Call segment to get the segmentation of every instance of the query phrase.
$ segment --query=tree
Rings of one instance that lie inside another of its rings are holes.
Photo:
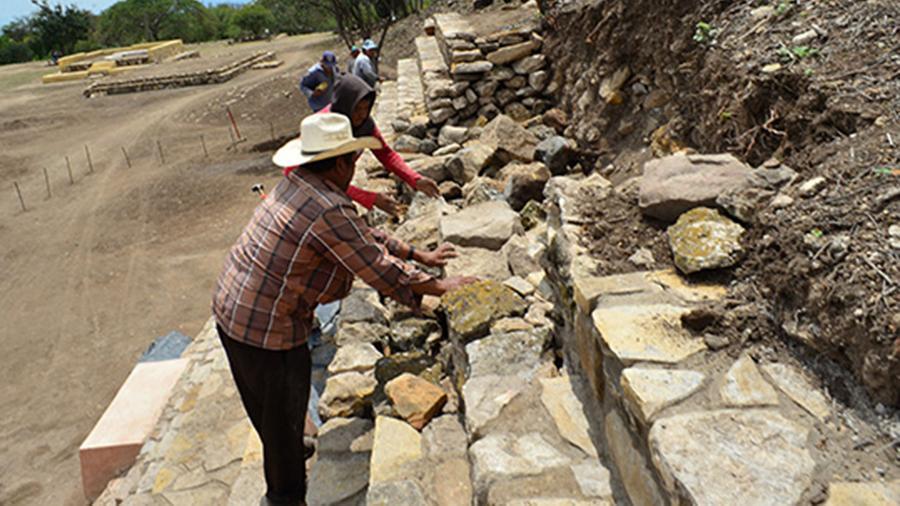
[[[144,41],[154,41],[172,38],[180,38],[188,42],[208,40],[217,34],[217,21],[198,0],[121,0],[104,11],[100,16],[98,23],[98,40],[106,46],[122,46]]]
[[[26,62],[33,60],[34,54],[27,43],[14,40],[4,35],[0,35],[0,64],[6,64]]]
[[[378,38],[377,42],[380,48],[392,24],[398,20],[420,10],[424,4],[424,0],[309,0],[325,12],[329,12],[336,22],[338,33],[348,48],[366,38]]]
[[[307,33],[319,31],[329,31],[335,29],[335,22],[329,11],[323,9],[312,0],[257,0],[257,3],[266,7],[274,14],[276,22],[275,31],[291,34]]]
[[[240,9],[232,5],[226,4],[221,4],[208,9],[210,14],[215,21],[216,25],[216,33],[214,38],[219,39],[236,38],[240,36],[240,28],[235,24],[234,19],[237,13]]]
[[[275,18],[271,11],[264,6],[259,4],[249,4],[238,11],[234,18],[234,22],[242,31],[245,35],[249,35],[258,38],[265,34],[267,30],[272,30],[276,24]]]
[[[34,37],[31,47],[32,51],[41,56],[46,56],[52,51],[56,50],[71,54],[78,40],[89,39],[93,26],[93,15],[88,11],[72,5],[64,7],[60,4],[50,7],[48,0],[30,0],[39,9],[31,18],[30,22]]]

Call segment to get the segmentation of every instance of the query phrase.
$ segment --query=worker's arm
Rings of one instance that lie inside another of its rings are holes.
[[[321,82],[317,72],[308,72],[302,79],[300,85],[300,89],[303,94],[309,99],[315,92],[317,87]]]
[[[422,295],[441,295],[448,290],[466,283],[457,278],[448,280],[438,280],[391,254],[380,244],[351,205],[338,205],[324,212],[313,224],[310,230],[312,245],[327,258],[343,267],[383,294],[413,308],[419,308]],[[403,254],[404,249],[409,253],[409,246],[399,242],[387,246]]]

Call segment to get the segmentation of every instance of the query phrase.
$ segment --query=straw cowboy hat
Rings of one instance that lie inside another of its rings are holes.
[[[378,149],[382,147],[381,143],[374,137],[353,138],[350,120],[344,115],[332,113],[323,113],[308,116],[301,123],[301,137],[288,142],[275,153],[272,160],[275,165],[282,167],[292,167],[330,158],[365,149]]]

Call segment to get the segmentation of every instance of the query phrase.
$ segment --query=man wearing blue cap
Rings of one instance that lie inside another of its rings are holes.
[[[377,57],[378,45],[370,39],[366,39],[363,44],[362,49],[362,53],[357,57],[351,70],[353,74],[365,81],[370,87],[374,88],[379,79],[373,60]]]
[[[322,56],[321,60],[310,68],[300,82],[300,88],[303,94],[307,97],[308,103],[313,112],[317,112],[331,103],[335,78],[338,72],[337,61],[335,54],[331,51],[325,51]]]

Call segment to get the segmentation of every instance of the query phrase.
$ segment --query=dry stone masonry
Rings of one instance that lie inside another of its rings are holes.
[[[741,351],[740,344],[696,330],[709,306],[727,300],[727,286],[687,276],[691,273],[727,266],[740,257],[740,236],[754,221],[755,198],[770,198],[797,175],[785,167],[751,169],[730,155],[674,155],[648,162],[641,180],[616,186],[600,175],[575,170],[579,156],[575,142],[560,136],[569,122],[564,112],[539,105],[547,78],[540,40],[531,26],[484,34],[471,32],[466,18],[447,13],[433,17],[433,35],[417,38],[418,59],[401,61],[403,78],[382,85],[374,114],[389,142],[412,147],[403,155],[412,166],[439,182],[444,199],[429,199],[388,178],[369,153],[358,161],[355,180],[360,186],[397,193],[405,208],[398,221],[374,210],[365,219],[421,249],[453,243],[461,255],[435,274],[479,276],[482,280],[438,298],[424,297],[420,312],[404,308],[358,282],[342,304],[337,333],[314,350],[314,384],[323,389],[317,412],[323,419],[310,469],[308,502],[312,505],[692,505],[897,504],[900,489],[894,462],[868,473],[848,465],[841,446],[831,443],[852,431],[863,445],[872,432],[864,421],[836,414],[833,397],[793,363]],[[210,324],[187,351],[192,361],[152,440],[147,442],[133,469],[109,487],[100,504],[255,504],[263,489],[259,442],[247,423]],[[628,193],[639,210],[666,225],[677,269],[654,269],[654,252],[639,249],[634,256],[642,271],[600,275],[601,261],[589,251],[585,228],[594,218],[589,210]],[[597,93],[614,103],[628,69],[605,78]],[[476,114],[490,121],[465,122]]]

